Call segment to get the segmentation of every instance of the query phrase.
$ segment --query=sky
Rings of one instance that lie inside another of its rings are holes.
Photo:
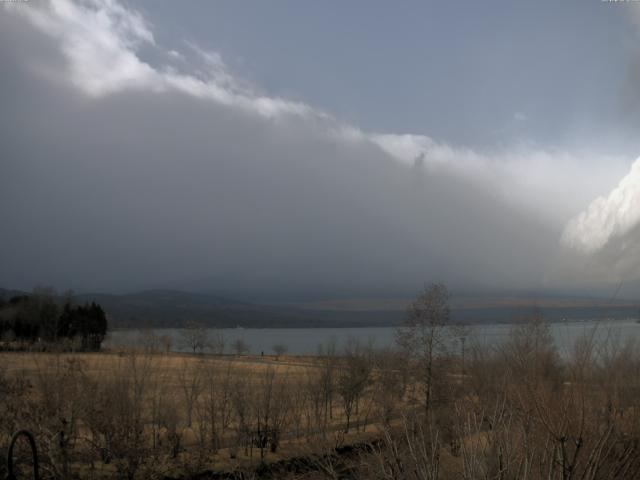
[[[606,295],[623,283],[625,296],[637,296],[640,276],[640,84],[640,9],[631,2],[572,1],[560,2],[305,2],[169,2],[98,0],[37,2],[0,2],[0,287],[29,289],[38,284],[84,291],[124,292],[152,288],[175,288],[261,298],[407,295],[427,282],[443,281],[456,290],[591,292]]]

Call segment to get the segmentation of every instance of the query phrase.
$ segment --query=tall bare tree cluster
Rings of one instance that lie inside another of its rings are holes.
[[[449,293],[446,286],[442,284],[433,284],[425,288],[408,307],[407,316],[404,327],[399,329],[397,333],[397,343],[415,359],[419,373],[416,378],[423,390],[423,394],[425,414],[428,420],[433,399],[434,388],[439,372],[434,366],[438,354],[443,352],[446,327],[449,323]]]

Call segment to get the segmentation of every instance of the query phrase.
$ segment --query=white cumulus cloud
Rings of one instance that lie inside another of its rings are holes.
[[[608,195],[598,197],[589,205],[587,209],[569,221],[562,235],[562,243],[588,254],[595,253],[607,245],[611,240],[623,237],[637,227],[640,223],[640,157],[632,166],[630,171]]]
[[[247,109],[267,117],[284,113],[297,114],[308,114],[313,111],[302,103],[261,96],[248,91],[230,75],[225,64],[217,53],[208,52],[191,45],[204,60],[205,71],[203,76],[178,71],[170,65],[153,66],[141,59],[138,50],[143,47],[154,47],[160,50],[169,58],[175,58],[181,54],[173,49],[164,49],[157,45],[149,25],[140,13],[113,0],[87,0],[76,3],[68,0],[53,0],[42,4],[7,7],[15,12],[26,17],[33,25],[44,33],[58,40],[67,61],[67,73],[72,83],[89,96],[100,97],[122,91],[141,89],[158,92],[177,91],[185,94]]]

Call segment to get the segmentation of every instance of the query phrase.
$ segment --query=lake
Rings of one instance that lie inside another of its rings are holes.
[[[240,338],[249,346],[251,354],[258,355],[262,352],[269,354],[273,353],[273,344],[284,344],[288,349],[288,353],[301,355],[317,353],[318,345],[334,341],[340,349],[352,338],[364,343],[372,342],[377,347],[392,346],[395,339],[395,327],[363,327],[359,328],[256,328],[214,329],[224,335],[227,353],[231,353],[230,343]],[[640,324],[634,319],[626,320],[591,320],[550,323],[551,333],[561,354],[565,355],[570,352],[576,339],[585,334],[594,331],[595,338],[601,341],[608,340],[623,342],[637,339],[640,333]],[[468,346],[474,343],[485,346],[497,346],[507,338],[513,326],[512,324],[486,324],[469,327]],[[109,333],[104,346],[111,347],[140,345],[144,334],[137,330],[118,330]],[[172,338],[172,350],[177,351],[188,351],[188,347],[183,343],[180,329],[157,329],[153,331],[158,336],[167,335]]]

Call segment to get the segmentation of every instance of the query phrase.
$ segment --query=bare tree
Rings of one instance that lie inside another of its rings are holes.
[[[318,350],[318,355],[321,368],[319,381],[322,391],[324,410],[324,426],[326,429],[329,419],[333,419],[333,399],[335,392],[336,375],[335,375],[337,359],[336,350],[336,343],[335,339],[331,339],[326,345],[319,345]]]
[[[172,347],[173,341],[172,337],[169,335],[165,334],[161,336],[160,335],[159,341],[163,348],[163,351],[167,354],[171,353],[170,352]]]
[[[276,355],[276,359],[279,360],[279,357],[283,355],[288,351],[288,347],[284,344],[274,344],[272,348],[272,349]]]
[[[188,322],[184,328],[180,330],[180,333],[184,347],[190,349],[194,354],[198,353],[202,353],[204,349],[208,346],[209,342],[207,329],[200,324],[193,322]]]
[[[558,376],[560,359],[548,325],[545,321],[540,310],[535,307],[527,321],[512,328],[509,334],[509,339],[502,347],[502,351],[506,358],[506,362],[513,371],[513,379],[529,382],[534,388],[540,381]]]
[[[178,376],[179,384],[183,394],[187,426],[191,427],[192,423],[194,406],[195,406],[202,392],[203,385],[202,365],[197,365],[195,366],[186,359],[184,359],[181,366],[178,371]]]
[[[366,388],[370,382],[370,378],[372,367],[371,362],[366,353],[357,342],[350,342],[345,351],[345,361],[339,370],[338,383],[338,392],[342,399],[346,422],[345,427],[345,433],[349,432],[352,414],[358,412],[359,402]]]
[[[265,369],[256,388],[256,392],[254,408],[255,419],[254,423],[255,427],[255,439],[260,449],[260,459],[264,458],[265,449],[268,445],[274,454],[277,450],[282,430],[287,418],[289,402],[288,388],[288,384],[283,376],[278,374],[276,370],[271,367]]]
[[[231,385],[230,398],[234,414],[235,440],[229,451],[231,458],[235,458],[239,448],[244,447],[246,454],[252,453],[253,445],[251,438],[253,414],[253,410],[255,403],[252,397],[253,391],[250,387],[248,378],[244,375],[239,375],[234,380],[233,384]]]
[[[210,336],[209,347],[214,355],[223,355],[225,347],[225,339],[223,333],[216,329],[210,332]]]
[[[389,428],[394,415],[398,410],[402,408],[402,402],[408,382],[408,378],[405,356],[398,352],[391,349],[386,349],[376,352],[375,365],[376,370],[375,381],[375,387],[373,393],[373,400],[378,408],[379,413],[382,418],[383,426]]]
[[[153,329],[149,328],[143,328],[139,330],[138,337],[138,343],[146,353],[152,354],[158,351],[160,346],[160,339]]]
[[[465,363],[467,351],[467,342],[472,333],[471,327],[469,325],[461,324],[455,324],[450,327],[451,334],[453,338],[459,345],[460,350],[461,368],[461,374],[464,378],[465,372]]]
[[[235,355],[241,356],[248,353],[250,348],[248,344],[242,339],[237,339],[231,344],[233,351],[237,354]]]
[[[417,359],[420,371],[419,381],[423,388],[425,414],[429,415],[432,401],[434,380],[434,359],[439,349],[443,344],[444,329],[449,322],[450,311],[449,306],[449,299],[450,295],[446,286],[438,282],[424,287],[424,289],[409,306],[404,326],[397,330],[396,339],[398,344]]]
[[[308,433],[315,432],[320,432],[324,436],[327,426],[325,410],[325,389],[322,380],[324,376],[317,368],[306,368],[302,388],[304,393],[301,400],[305,402],[304,409],[301,413],[305,421],[305,426]]]
[[[173,459],[177,458],[182,449],[182,444],[183,434],[182,430],[179,426],[180,424],[178,412],[178,404],[173,396],[162,396],[158,401],[158,420],[158,427],[164,430],[167,443],[168,443],[170,456]]]
[[[231,362],[226,362],[222,370],[218,367],[217,362],[210,362],[207,367],[204,373],[204,401],[202,406],[204,415],[209,426],[208,431],[211,449],[215,452],[220,446],[222,439],[230,425],[232,409],[230,395],[231,395],[232,375],[233,375]]]
[[[133,479],[148,453],[149,443],[145,441],[145,425],[147,418],[148,389],[150,380],[154,374],[152,362],[153,357],[149,355],[141,356],[131,353],[118,362],[113,370],[98,380],[87,382],[84,394],[85,424],[90,436],[87,440],[99,453],[102,461],[106,463],[114,462],[118,478]]]

